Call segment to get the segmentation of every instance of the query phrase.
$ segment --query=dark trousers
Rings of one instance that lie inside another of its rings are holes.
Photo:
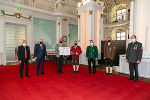
[[[76,57],[72,58],[72,61],[73,65],[79,65],[79,58],[74,58]]]
[[[28,60],[26,59],[22,61],[21,61],[19,70],[20,74],[20,77],[23,77],[23,73],[24,63],[25,65],[25,75],[28,75]]]
[[[62,67],[64,58],[65,57],[61,56],[56,58],[57,68],[57,73],[62,72]]]
[[[108,67],[110,64],[110,67],[113,67],[113,59],[107,58],[105,60],[106,67]]]
[[[89,72],[90,74],[91,72],[91,62],[93,65],[93,73],[96,73],[96,68],[95,63],[95,59],[91,58],[89,59],[88,60]]]
[[[44,73],[44,58],[38,58],[36,61],[36,73],[39,74],[39,70],[40,64],[41,62],[41,73]]]
[[[130,79],[134,79],[134,70],[135,72],[135,80],[138,80],[139,77],[138,72],[138,64],[136,63],[129,63],[130,76]]]

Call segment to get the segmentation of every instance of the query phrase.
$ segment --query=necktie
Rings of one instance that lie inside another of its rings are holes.
[[[91,58],[93,58],[92,53],[92,46],[91,49]]]
[[[25,49],[25,59],[27,59],[27,55],[26,46]]]
[[[43,48],[41,44],[40,43],[41,51]]]

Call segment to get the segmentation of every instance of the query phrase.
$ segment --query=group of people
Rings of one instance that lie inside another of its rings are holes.
[[[24,40],[22,41],[22,45],[18,47],[18,60],[20,64],[20,70],[19,68],[20,76],[21,80],[23,77],[23,69],[25,63],[25,75],[26,77],[30,77],[30,75],[28,73],[28,66],[30,58],[30,48],[31,47],[27,46],[27,42],[28,41]],[[36,74],[39,75],[39,67],[41,62],[41,73],[42,75],[46,74],[44,72],[44,60],[45,60],[47,55],[46,46],[47,45],[43,44],[43,39],[40,39],[38,44],[35,44],[34,51],[34,57],[36,61]]]
[[[135,82],[138,82],[138,64],[141,63],[142,55],[142,51],[143,51],[141,43],[136,41],[136,37],[134,34],[131,38],[132,42],[128,44],[128,46],[126,54],[126,61],[129,63],[130,77],[128,80],[135,80]],[[28,65],[30,58],[30,49],[28,45],[27,47],[27,42],[28,41],[24,40],[22,41],[22,45],[18,47],[18,60],[20,64],[20,70],[19,68],[20,76],[21,80],[23,76],[23,69],[25,63],[25,75],[26,77],[30,77],[28,73]],[[105,75],[108,75],[112,76],[113,58],[114,60],[116,50],[114,49],[116,48],[112,41],[111,37],[108,37],[107,41],[104,45],[104,58],[106,65],[106,71]],[[39,43],[35,44],[34,51],[34,57],[36,61],[36,74],[39,75],[39,66],[41,62],[41,74],[44,75],[44,62],[46,58],[47,55],[46,46],[47,45],[43,44],[43,39],[41,39],[40,38]],[[91,62],[93,66],[93,73],[96,74],[96,63],[98,60],[98,49],[96,45],[95,47],[93,40],[90,40],[90,44],[91,45],[87,46],[86,53],[86,59],[88,62],[88,68],[89,68],[88,72],[90,75],[91,71]],[[79,73],[79,57],[82,52],[81,47],[79,46],[77,41],[74,41],[74,45],[70,49],[72,57],[73,71],[72,73]],[[62,37],[61,39],[60,37],[58,45],[57,43],[55,48],[56,54],[57,72],[58,75],[65,72],[62,71],[62,68],[64,60],[64,55],[60,55],[59,52],[59,47],[65,47]],[[135,78],[134,77],[134,70],[135,72]],[[109,70],[110,67],[110,72]]]

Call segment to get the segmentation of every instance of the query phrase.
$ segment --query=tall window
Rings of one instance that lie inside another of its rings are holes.
[[[117,40],[126,40],[126,33],[124,32],[119,32],[115,35],[117,36]]]
[[[122,21],[120,20],[126,20],[127,19],[126,16],[126,9],[120,9],[122,10],[117,10],[117,20],[118,20]]]

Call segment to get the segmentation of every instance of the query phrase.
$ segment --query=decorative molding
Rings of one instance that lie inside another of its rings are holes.
[[[89,11],[89,12],[91,16],[93,11],[91,10],[89,10]]]
[[[136,0],[130,0],[130,2],[134,2]]]
[[[68,21],[68,19],[64,18],[63,21]]]
[[[17,18],[22,18],[31,20],[32,16],[30,14],[29,17],[25,17],[21,15],[21,13],[8,14],[6,14],[4,10],[1,10],[1,13],[5,16],[13,16]]]
[[[103,14],[101,14],[101,16],[103,19],[105,15]]]
[[[80,19],[80,15],[77,15],[77,18]]]

